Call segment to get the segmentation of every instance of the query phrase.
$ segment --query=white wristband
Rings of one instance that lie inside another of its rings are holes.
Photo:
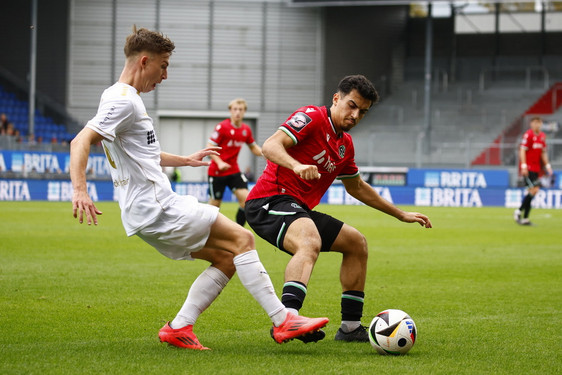
[[[552,169],[550,163],[547,163],[545,166],[546,169]]]
[[[526,163],[522,163],[521,166],[522,170],[524,167],[526,169],[527,168],[527,164]]]

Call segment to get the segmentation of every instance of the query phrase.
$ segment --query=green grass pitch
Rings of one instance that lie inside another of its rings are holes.
[[[214,350],[205,352],[193,352],[170,347],[157,341],[157,332],[166,321],[173,318],[183,302],[191,282],[208,265],[204,262],[170,261],[136,237],[127,238],[121,225],[118,205],[110,201],[97,204],[103,212],[99,227],[81,225],[71,216],[71,203],[29,202],[0,202],[0,374],[405,374],[562,374],[561,348],[562,326],[562,210],[532,210],[533,227],[519,227],[513,222],[510,208],[456,208],[404,207],[429,214],[435,228],[428,230],[413,224],[406,224],[364,206],[321,206],[317,208],[359,229],[368,239],[370,252],[363,323],[367,325],[377,313],[389,307],[407,311],[418,325],[418,340],[409,354],[399,357],[379,356],[369,344],[335,342],[333,338],[340,322],[339,254],[322,254],[315,268],[302,313],[309,316],[329,316],[326,340],[306,345],[297,340],[279,346],[269,336],[270,320],[235,277],[215,302],[200,318],[194,329],[202,343]],[[288,256],[257,238],[259,253],[279,295]],[[220,210],[233,219],[237,206],[226,203]]]

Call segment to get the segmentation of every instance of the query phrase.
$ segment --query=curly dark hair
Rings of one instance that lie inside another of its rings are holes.
[[[365,76],[361,75],[350,75],[343,78],[340,82],[338,86],[338,92],[339,92],[345,95],[349,94],[352,90],[356,89],[362,97],[371,101],[372,105],[378,102],[379,98],[379,95],[374,86]]]
[[[146,52],[158,54],[163,53],[172,53],[175,48],[174,43],[169,38],[158,32],[149,30],[145,28],[141,28],[137,30],[136,25],[134,25],[132,34],[127,37],[124,49],[125,56],[127,57],[133,56],[142,52]]]

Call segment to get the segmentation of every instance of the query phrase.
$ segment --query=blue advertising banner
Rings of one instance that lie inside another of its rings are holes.
[[[466,188],[480,189],[495,188],[508,188],[510,184],[509,171],[505,170],[423,169],[372,167],[360,167],[363,179],[374,186],[406,186],[413,187]],[[69,152],[4,151],[0,149],[0,171],[10,171],[23,174],[27,172],[46,173],[69,173],[70,157]],[[110,178],[109,166],[103,153],[93,153],[89,156],[87,168],[88,176],[95,176],[99,178]],[[562,189],[562,171],[554,171],[554,182],[546,187]]]
[[[70,165],[70,154],[67,152],[45,152],[23,151],[0,151],[0,171],[10,171],[18,173],[34,172],[39,173],[68,173]],[[88,160],[87,170],[89,175],[93,175],[99,177],[110,177],[109,167],[104,154],[97,154],[91,153]]]
[[[452,169],[409,169],[407,176],[408,186],[438,187],[445,188],[473,188],[484,189],[494,187],[501,187],[506,188],[510,185],[509,174],[507,170],[474,170]]]
[[[524,188],[458,188],[398,186],[374,187],[383,198],[397,205],[429,206],[438,207],[470,207],[499,206],[511,208],[517,208],[526,193]],[[71,182],[67,180],[11,180],[5,179],[0,181],[0,201],[30,201],[34,200],[55,201],[71,201],[73,191]],[[534,208],[557,209],[562,208],[562,189],[541,189],[532,202]],[[320,202],[326,204],[351,205],[357,205],[362,204],[346,192],[343,184],[333,184]],[[116,200],[112,181],[95,181],[88,183],[88,191],[94,201],[112,201]],[[204,202],[208,200],[207,183],[179,183],[171,185],[179,195],[193,195],[200,201]],[[223,201],[228,202],[237,201],[227,188]]]
[[[500,188],[482,189],[460,188],[436,188],[414,187],[374,187],[383,198],[397,205],[429,206],[438,207],[468,207],[501,206],[511,208],[516,208],[520,206],[522,199],[526,193],[525,189],[504,189]],[[537,208],[558,209],[562,208],[562,189],[541,189],[532,202],[533,207]],[[334,204],[357,205],[363,204],[348,194],[343,186],[332,185],[320,203]]]

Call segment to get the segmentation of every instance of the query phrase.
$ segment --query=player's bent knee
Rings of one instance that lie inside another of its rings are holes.
[[[359,233],[358,239],[357,250],[361,257],[367,258],[368,256],[368,246],[366,238],[363,234]]]
[[[337,251],[358,257],[364,260],[368,259],[368,246],[366,237],[360,232],[354,228],[350,228],[352,229],[346,233],[345,236],[337,239],[337,245],[335,251]]]
[[[255,239],[253,233],[247,229],[240,226],[236,233],[236,240],[235,238],[236,246],[236,254],[238,254],[255,249]]]

